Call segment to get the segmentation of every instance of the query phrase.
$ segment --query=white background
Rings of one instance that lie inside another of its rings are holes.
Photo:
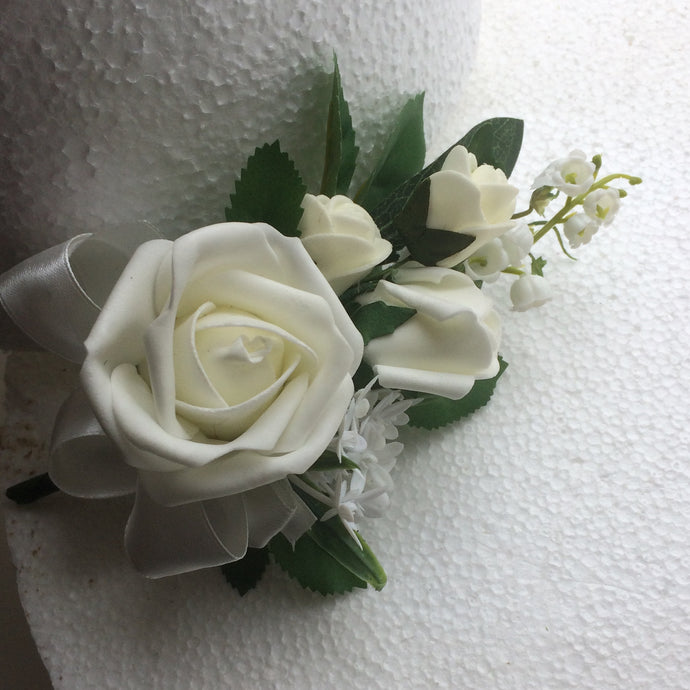
[[[366,534],[390,576],[382,593],[362,592],[334,600],[303,592],[275,567],[256,590],[240,600],[212,571],[155,582],[140,581],[120,551],[119,530],[128,510],[124,501],[108,504],[53,497],[27,515],[7,508],[9,534],[22,569],[21,589],[36,639],[59,688],[205,688],[380,687],[501,689],[506,688],[686,688],[690,653],[690,470],[688,324],[687,157],[690,65],[686,45],[690,12],[687,3],[583,2],[524,3],[484,0],[479,55],[450,139],[485,117],[510,114],[526,120],[525,145],[513,180],[526,186],[547,161],[575,147],[604,154],[604,170],[640,174],[645,184],[632,188],[614,225],[601,231],[573,263],[544,241],[555,299],[542,309],[520,315],[510,312],[504,283],[493,292],[505,316],[504,353],[510,365],[491,404],[463,425],[430,436],[408,433],[408,448],[397,472],[395,502],[387,517],[370,525]],[[23,362],[62,376],[54,361]]]

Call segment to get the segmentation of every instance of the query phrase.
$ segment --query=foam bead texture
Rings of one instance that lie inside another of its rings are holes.
[[[127,500],[88,502],[58,494],[23,510],[6,505],[9,538],[19,569],[19,589],[35,638],[58,690],[186,688],[438,688],[484,690],[649,690],[687,688],[690,657],[690,468],[687,263],[688,201],[684,142],[690,140],[686,3],[675,1],[638,10],[623,0],[542,4],[533,14],[510,0],[484,0],[478,62],[452,136],[491,114],[526,118],[525,148],[513,178],[525,188],[548,161],[576,147],[603,154],[606,170],[639,173],[645,184],[631,189],[617,219],[569,262],[552,242],[543,243],[555,299],[538,310],[516,315],[508,309],[507,279],[491,289],[504,318],[503,352],[510,365],[489,405],[461,424],[429,434],[408,430],[391,511],[363,529],[390,577],[385,590],[325,598],[301,589],[274,565],[257,588],[241,599],[215,569],[157,581],[142,580],[129,566],[122,548],[122,528],[130,506]],[[8,418],[1,465],[7,484],[45,468],[45,442],[54,410],[75,373],[50,356],[23,354],[8,360]]]
[[[256,147],[279,138],[312,189],[318,183],[323,165],[325,125],[334,50],[339,57],[345,89],[360,142],[362,170],[370,169],[396,113],[408,97],[426,89],[427,134],[432,141],[459,103],[460,91],[475,52],[479,20],[479,0],[386,0],[294,0],[290,2],[247,0],[4,0],[0,33],[3,57],[0,67],[2,140],[0,152],[0,269],[77,233],[147,219],[169,237],[224,219],[223,209],[243,164]]]

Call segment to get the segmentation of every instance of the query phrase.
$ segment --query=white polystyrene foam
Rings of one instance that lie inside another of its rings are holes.
[[[0,64],[0,191],[0,269],[6,269],[18,259],[78,233],[138,220],[149,220],[167,235],[176,235],[221,219],[242,164],[256,147],[279,138],[312,188],[319,180],[324,153],[325,123],[334,51],[339,56],[344,87],[361,145],[362,172],[372,165],[394,117],[407,98],[426,89],[427,135],[432,142],[456,108],[476,47],[480,0],[289,0],[146,0],[3,0],[0,36],[3,54]]]
[[[650,690],[686,688],[690,654],[690,546],[689,322],[686,163],[683,142],[690,141],[689,56],[685,48],[688,10],[684,2],[671,2],[638,10],[623,0],[539,4],[533,11],[508,0],[484,0],[479,59],[453,132],[459,134],[484,116],[507,114],[526,118],[525,149],[513,178],[525,187],[547,161],[576,147],[603,153],[606,170],[639,173],[645,184],[633,188],[613,226],[601,230],[573,264],[551,242],[545,249],[555,300],[538,310],[517,315],[509,310],[504,282],[491,289],[504,316],[503,353],[510,364],[490,405],[456,427],[434,433],[408,432],[390,512],[367,526],[364,533],[390,575],[386,588],[329,599],[304,591],[273,565],[257,589],[242,598],[227,587],[216,569],[157,581],[142,580],[128,565],[121,542],[129,501],[85,501],[57,495],[24,509],[5,504],[10,542],[19,568],[19,588],[37,643],[58,690],[232,688],[437,688],[484,690]],[[14,355],[8,365],[8,422],[1,468],[6,484],[43,469],[51,412],[69,387],[75,371],[48,355]]]

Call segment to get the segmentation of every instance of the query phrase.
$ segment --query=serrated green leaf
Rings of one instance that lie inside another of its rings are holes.
[[[308,471],[323,471],[340,470],[344,469],[349,470],[359,469],[359,466],[348,458],[344,456],[341,458],[334,452],[326,450],[315,463],[310,467]]]
[[[276,535],[269,544],[269,549],[275,560],[288,574],[299,582],[301,586],[324,595],[331,594],[339,594],[351,591],[355,588],[367,588],[367,583],[356,576],[332,557],[315,542],[308,532],[295,542],[294,548],[286,538],[281,534]]]
[[[320,193],[330,197],[336,194],[347,194],[354,171],[359,148],[355,144],[355,133],[353,127],[348,105],[344,97],[337,59],[334,56],[334,69],[332,90],[327,123],[326,148],[325,161]]]
[[[475,240],[474,236],[450,231],[425,227],[428,215],[430,188],[430,180],[427,178],[419,183],[407,203],[388,228],[387,236],[397,248],[406,246],[410,252],[411,258],[427,266],[434,266],[440,261],[461,251],[467,247]]]
[[[268,548],[248,548],[246,554],[241,560],[222,565],[221,569],[228,583],[234,588],[243,596],[249,591],[254,588],[262,576],[268,564],[269,559]]]
[[[279,141],[256,149],[254,154],[248,159],[247,163],[235,185],[235,192],[230,196],[231,206],[225,209],[226,220],[230,222],[266,222],[286,236],[299,236],[298,225],[302,215],[301,203],[306,192],[306,187],[289,156],[280,149]]]
[[[435,160],[420,172],[404,182],[383,200],[370,214],[387,239],[386,229],[404,207],[420,183],[441,169],[448,154],[456,145],[463,145],[476,156],[479,164],[485,163],[500,167],[508,177],[517,159],[521,145],[524,125],[521,120],[510,118],[493,118],[479,124],[473,128]]]
[[[497,375],[490,379],[476,381],[470,392],[460,400],[452,400],[438,396],[422,396],[422,400],[407,411],[411,426],[424,428],[428,430],[438,428],[457,421],[471,414],[488,403],[492,395],[498,380],[507,367],[507,363],[499,356],[499,371]]]
[[[426,148],[424,136],[423,113],[424,94],[420,93],[406,103],[397,119],[379,162],[371,175],[357,194],[355,201],[369,211],[373,210],[400,185],[420,170],[424,163]]]
[[[362,336],[365,346],[372,339],[388,335],[392,333],[416,313],[416,309],[388,305],[382,301],[377,301],[362,306],[353,313],[352,320]]]

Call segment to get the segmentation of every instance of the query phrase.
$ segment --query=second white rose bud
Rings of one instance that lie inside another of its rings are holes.
[[[391,243],[382,238],[378,227],[367,211],[344,195],[337,195],[331,198],[322,195],[316,196],[307,193],[302,202],[303,214],[298,227],[303,245],[309,254],[337,294],[341,294],[348,288],[365,276],[372,268],[387,258],[393,249]]]

